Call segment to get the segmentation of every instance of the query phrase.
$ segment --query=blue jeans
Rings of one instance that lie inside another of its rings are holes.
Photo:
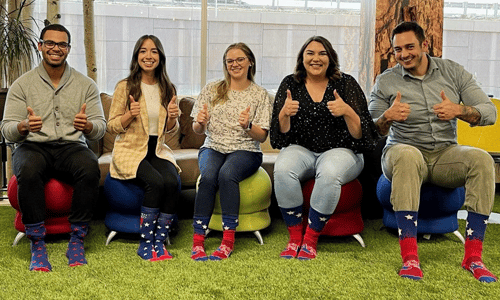
[[[216,192],[219,188],[222,214],[236,216],[239,214],[240,197],[239,187],[239,183],[255,173],[262,163],[262,153],[246,151],[241,150],[226,154],[224,154],[209,148],[200,148],[198,159],[201,176],[199,183],[195,201],[194,215],[202,217],[211,216],[214,206]]]
[[[315,153],[302,146],[296,145],[290,145],[280,151],[275,164],[274,171],[274,176],[275,192],[278,204],[282,208],[294,208],[303,204],[303,197],[301,183],[313,178],[315,179],[315,184],[312,192],[310,204],[313,209],[322,214],[329,215],[333,213],[339,201],[341,190],[341,186],[357,178],[364,166],[363,154],[355,154],[352,150],[344,148],[336,148],[320,153]]]

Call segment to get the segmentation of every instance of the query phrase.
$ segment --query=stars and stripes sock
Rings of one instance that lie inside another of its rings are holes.
[[[331,216],[331,214],[323,214],[317,211],[311,207],[309,210],[308,222],[308,226],[312,229],[317,232],[321,232]]]
[[[415,280],[419,280],[423,278],[423,274],[420,265],[418,254],[418,247],[416,238],[417,236],[417,226],[418,212],[414,211],[396,211],[395,214],[398,227],[399,241],[401,251],[401,255],[403,262],[403,266],[399,272],[399,276]]]
[[[231,254],[234,248],[235,234],[235,230],[233,229],[227,229],[223,231],[223,239],[220,246],[217,249],[217,250],[210,255],[210,260],[217,260],[215,261],[227,259]]]
[[[302,205],[296,207],[290,208],[286,208],[280,207],[280,210],[287,227],[289,234],[289,240],[287,245],[285,249],[281,252],[280,257],[284,258],[289,259],[295,258],[302,243],[303,229],[302,215],[303,207]]]
[[[320,231],[319,231],[314,230],[310,225],[308,225],[305,233],[303,242],[300,250],[297,256],[297,259],[302,260],[310,260],[315,258],[317,254],[316,250],[318,237],[319,239]]]
[[[169,235],[170,225],[171,227],[175,215],[173,214],[160,213],[157,220],[155,233],[154,244],[155,253],[153,253],[153,257],[150,261],[156,261],[169,260],[173,258],[170,252],[165,248],[165,242]]]
[[[284,208],[280,207],[280,210],[284,220],[288,228],[289,227],[294,226],[302,223],[302,216],[303,206],[301,205],[296,207],[290,208]]]
[[[223,214],[222,216],[223,238],[221,244],[217,249],[209,258],[212,260],[220,260],[227,259],[231,254],[234,248],[235,234],[236,227],[238,226],[239,221],[237,215],[229,215]]]
[[[497,277],[488,270],[482,261],[482,254],[483,242],[488,220],[488,216],[475,213],[469,211],[468,213],[466,225],[466,235],[464,259],[463,258],[462,267],[472,273],[477,280],[488,283],[497,281]]]
[[[323,214],[310,207],[308,219],[308,223],[301,248],[297,256],[298,259],[303,260],[307,260],[314,259],[317,255],[316,251],[318,238],[325,225],[330,218],[331,214]]]
[[[156,254],[154,247],[154,235],[156,223],[159,212],[159,208],[152,208],[141,206],[140,231],[141,236],[137,253],[142,259],[147,260],[151,260]]]
[[[208,225],[210,218],[210,216],[207,217],[195,216],[193,218],[193,229],[194,227],[193,244],[191,258],[196,261],[207,261],[208,257],[206,254],[204,246],[205,236],[206,230],[208,229]]]
[[[196,261],[206,261],[208,260],[208,256],[207,256],[205,251],[204,244],[205,236],[197,233],[194,233],[193,238],[193,244],[192,248],[191,259],[195,260]]]
[[[301,243],[302,245],[303,223],[301,222],[298,224],[293,226],[289,226],[287,227],[289,234],[289,240],[287,245],[285,249],[281,252],[280,257],[287,259],[291,259],[296,257],[298,253]]]
[[[44,240],[46,233],[46,229],[44,225],[44,221],[39,223],[25,225],[25,230],[27,237],[31,243],[31,259],[29,269],[31,271],[38,271],[49,272],[52,270],[50,262],[48,261],[48,257],[46,247]]]
[[[88,223],[81,222],[79,223],[75,223],[71,224],[71,232],[67,250],[66,255],[68,259],[68,265],[71,267],[88,264],[85,256],[84,245],[83,241],[88,232]]]

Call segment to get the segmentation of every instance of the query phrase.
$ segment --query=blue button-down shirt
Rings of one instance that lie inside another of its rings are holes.
[[[434,114],[433,106],[442,102],[440,94],[442,89],[451,102],[474,107],[481,115],[479,126],[491,125],[495,123],[497,112],[495,106],[488,97],[477,84],[472,75],[460,65],[450,60],[431,57],[427,56],[429,61],[429,68],[423,79],[416,78],[399,64],[385,71],[378,76],[370,97],[369,110],[374,120],[378,119],[393,103],[398,91],[401,93],[401,103],[409,103],[411,111],[406,121],[392,123],[386,145],[386,150],[389,146],[399,143],[409,144],[422,148],[431,150],[457,143],[456,120],[442,121]]]

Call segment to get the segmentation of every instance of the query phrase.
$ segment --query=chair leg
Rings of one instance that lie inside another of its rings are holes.
[[[453,232],[461,241],[464,245],[465,244],[465,240],[464,238],[458,230],[457,230]]]
[[[259,231],[257,230],[258,231],[254,231],[254,234],[257,238],[260,244],[261,245],[265,244],[263,243],[263,239]]]
[[[15,238],[12,246],[16,246],[21,239],[26,235],[24,232],[19,232],[16,236]]]
[[[364,241],[360,235],[361,234],[354,234],[353,236],[360,244],[363,248],[365,248],[365,244]]]
[[[106,245],[105,243],[106,247],[116,235],[118,233],[115,231],[111,231],[108,236],[106,241]]]

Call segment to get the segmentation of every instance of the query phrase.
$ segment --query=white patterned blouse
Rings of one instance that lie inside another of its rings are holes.
[[[202,109],[204,104],[208,105],[209,121],[206,130],[206,138],[202,147],[209,148],[222,153],[230,153],[239,150],[244,150],[254,152],[261,152],[260,143],[249,136],[247,132],[240,126],[238,120],[241,113],[250,105],[250,121],[253,125],[257,125],[266,130],[270,129],[270,121],[272,113],[272,104],[269,96],[266,90],[253,82],[244,90],[240,91],[229,90],[228,95],[228,100],[222,104],[212,105],[212,101],[216,94],[216,85],[220,80],[209,83],[203,88],[192,110],[191,115],[195,121],[199,111]]]

